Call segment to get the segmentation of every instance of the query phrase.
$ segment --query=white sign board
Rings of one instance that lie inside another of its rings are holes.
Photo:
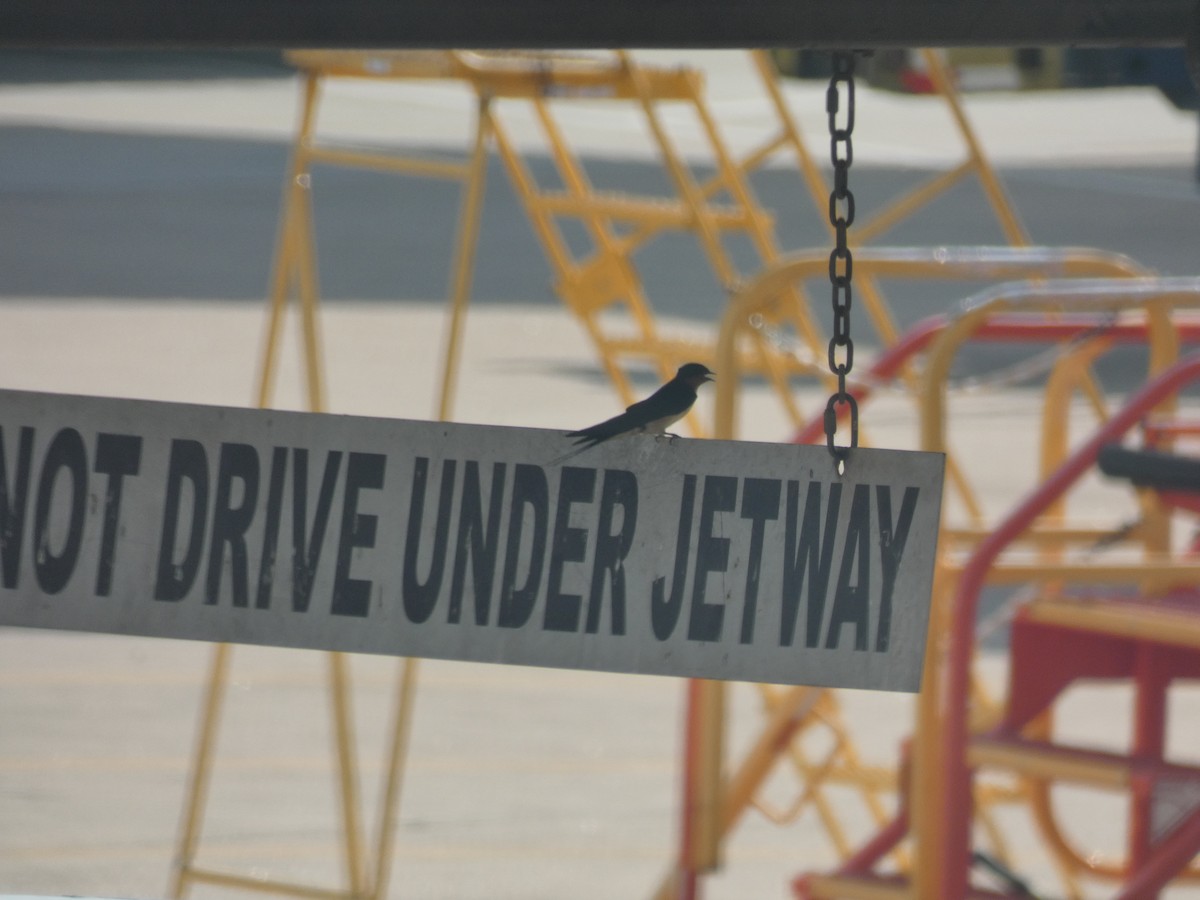
[[[928,620],[944,462],[940,454],[859,449],[840,479],[824,447],[633,436],[610,441],[557,464],[571,446],[561,432],[0,391],[0,624],[335,650],[711,678],[911,691],[918,689]]]

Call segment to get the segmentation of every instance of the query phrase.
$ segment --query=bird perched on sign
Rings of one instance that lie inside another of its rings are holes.
[[[682,365],[674,377],[647,398],[629,406],[624,413],[587,428],[567,433],[566,437],[575,438],[576,449],[554,461],[555,464],[613,438],[639,433],[666,434],[668,428],[687,414],[697,398],[697,390],[703,383],[713,380],[714,373],[702,364],[693,362]]]

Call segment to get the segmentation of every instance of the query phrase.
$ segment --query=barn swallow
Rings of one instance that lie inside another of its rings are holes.
[[[610,439],[636,433],[668,434],[667,428],[685,416],[697,398],[697,389],[704,383],[712,380],[713,373],[701,363],[687,363],[679,368],[675,376],[647,398],[629,406],[624,413],[582,430],[568,432],[566,436],[575,440],[576,449],[551,463],[555,464]]]

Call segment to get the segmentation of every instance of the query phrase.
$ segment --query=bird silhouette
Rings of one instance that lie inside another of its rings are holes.
[[[680,367],[674,377],[645,399],[631,405],[619,415],[584,429],[568,432],[565,436],[575,439],[576,449],[550,463],[554,465],[610,439],[637,433],[666,434],[669,427],[687,414],[697,398],[697,390],[703,383],[713,380],[714,373],[702,364],[691,362]]]

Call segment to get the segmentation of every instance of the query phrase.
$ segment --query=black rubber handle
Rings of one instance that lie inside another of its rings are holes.
[[[1100,470],[1107,475],[1127,479],[1137,486],[1163,490],[1200,491],[1200,459],[1152,450],[1134,450],[1118,445],[1109,445],[1101,449],[1097,461]]]

